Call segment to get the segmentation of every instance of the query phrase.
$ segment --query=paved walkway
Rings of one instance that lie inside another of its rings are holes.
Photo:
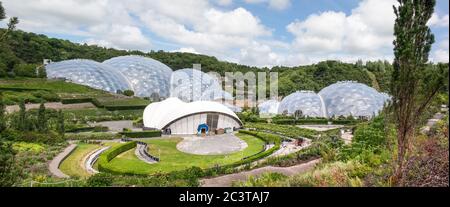
[[[94,164],[102,153],[112,147],[108,146],[100,149],[96,150],[92,153],[90,154],[85,158],[84,159],[84,164],[85,162],[84,169],[90,174],[95,174],[99,173],[98,171],[93,168],[93,166]]]
[[[146,151],[147,145],[143,145],[138,143],[136,148],[135,151],[135,155],[141,160],[149,164],[154,164],[158,162],[156,161],[150,157],[146,155]]]
[[[439,112],[437,113],[430,119],[428,121],[426,125],[426,126],[423,127],[421,131],[423,134],[427,134],[433,127],[433,126],[437,124],[437,122],[438,122],[443,119],[445,115]]]
[[[59,178],[69,178],[69,176],[65,174],[61,171],[60,172],[59,167],[61,163],[77,146],[76,144],[72,143],[53,159],[49,164],[49,171],[55,176]]]
[[[223,134],[221,135],[210,136],[204,137],[199,137],[195,135],[183,136],[183,141],[177,144],[177,149],[182,152],[198,155],[224,155],[233,153],[241,151],[248,147],[248,144],[244,141],[237,137],[233,134]]]
[[[48,103],[44,103],[44,106],[49,109],[76,109],[93,108],[97,108],[91,103],[69,104],[63,104],[59,102],[50,102]],[[6,106],[6,112],[9,113],[17,112],[20,110],[19,105],[12,105],[10,106]],[[27,110],[34,109],[38,109],[40,106],[40,104],[26,104],[25,106]]]
[[[279,173],[283,174],[287,176],[292,176],[298,174],[303,173],[312,169],[321,161],[321,159],[317,159],[309,162],[289,167],[277,167],[269,166],[256,169],[249,171],[232,174],[222,176],[208,179],[204,179],[200,181],[202,187],[228,187],[232,186],[233,182],[239,181],[243,181],[247,180],[251,176],[259,176],[265,173]]]

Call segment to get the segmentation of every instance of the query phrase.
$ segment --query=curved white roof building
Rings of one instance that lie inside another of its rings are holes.
[[[170,79],[172,72],[171,68],[160,62],[151,58],[144,57],[140,56],[125,56],[117,57],[107,60],[103,62],[104,65],[108,65],[122,73],[128,81],[136,95],[142,97],[149,97],[156,93],[161,97],[169,97],[170,93]]]
[[[298,110],[302,111],[304,116],[313,117],[327,117],[326,107],[321,97],[314,92],[310,91],[300,91],[292,94],[284,98],[280,104],[278,109],[278,113],[281,114],[287,112],[287,114],[293,114]]]
[[[164,130],[170,128],[173,134],[183,135],[184,134],[196,134],[199,125],[203,124],[207,124],[211,130],[222,128],[241,128],[242,123],[236,114],[227,107],[217,102],[205,101],[201,101],[188,103],[184,102],[177,98],[169,98],[164,101],[150,104],[144,111],[143,116],[144,127],[154,129]]]
[[[128,82],[120,72],[109,66],[91,60],[77,59],[73,59],[75,60],[70,60],[52,63],[47,65],[46,68],[47,78],[64,78],[70,81],[75,83],[110,92],[115,93],[119,90],[124,91],[132,88]]]

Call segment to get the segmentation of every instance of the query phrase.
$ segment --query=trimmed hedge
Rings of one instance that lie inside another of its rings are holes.
[[[99,171],[104,172],[115,174],[122,174],[108,168],[107,166],[110,161],[120,154],[136,147],[137,146],[137,142],[133,141],[134,142],[129,142],[124,144],[113,147],[100,155],[97,162],[98,162],[98,167]]]
[[[295,121],[297,120],[291,119],[274,119],[272,122],[276,124],[288,125],[297,124],[328,124],[328,120],[324,119],[302,119]]]
[[[66,130],[66,132],[71,133],[88,132],[106,132],[110,129],[108,127],[104,126],[96,126],[94,127],[81,127],[68,130]]]
[[[104,108],[110,111],[123,110],[137,110],[144,109],[148,106],[146,105],[123,105],[121,106],[104,106]]]
[[[255,131],[241,130],[239,132],[244,134],[248,134],[249,135],[254,136],[266,142],[267,143],[275,143],[275,145],[280,144],[281,144],[282,140],[279,136],[267,133]]]
[[[62,99],[61,102],[63,104],[75,104],[84,103],[88,103],[92,102],[92,98],[74,98],[72,99]]]
[[[36,91],[45,91],[49,92],[51,91],[47,89],[35,88],[28,88],[12,87],[0,87],[0,91],[10,91],[19,92]]]
[[[105,105],[103,104],[95,98],[74,98],[72,99],[63,99],[61,100],[62,104],[70,104],[87,103],[91,103],[97,107],[98,108],[105,108],[105,109],[110,111],[125,110],[139,110],[144,109],[148,106],[146,105],[116,105],[118,106],[112,105]]]
[[[95,133],[89,132],[85,133],[66,133],[65,135],[65,139],[68,140],[108,140],[119,139],[121,135],[117,134],[110,133],[100,132]]]
[[[152,130],[154,131],[150,131],[134,132],[121,132],[120,134],[130,138],[144,138],[157,137],[161,137],[161,131],[157,130]]]

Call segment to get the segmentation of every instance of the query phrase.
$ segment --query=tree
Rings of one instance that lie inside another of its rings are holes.
[[[135,93],[133,92],[135,91],[130,90],[125,90],[124,92],[123,90],[123,95],[131,97],[132,95],[133,97]]]
[[[3,97],[1,93],[0,94],[0,133],[4,131],[6,128],[6,120],[5,109],[5,105],[3,101]]]
[[[443,84],[443,76],[428,77],[424,75],[431,47],[434,42],[434,36],[427,24],[434,11],[435,0],[398,0],[399,6],[394,8],[394,12],[396,16],[394,31],[395,38],[394,43],[394,70],[392,75],[391,92],[393,96],[392,105],[397,131],[397,145],[398,143],[397,160],[394,175],[392,180],[395,185],[400,185],[403,172],[404,162],[407,156],[411,139],[413,138],[417,122],[435,95]]]
[[[39,108],[38,113],[37,120],[38,118],[37,127],[38,131],[42,133],[43,132],[47,132],[48,130],[48,120],[46,116],[46,111],[44,103],[41,103]]]
[[[27,120],[26,113],[26,108],[24,100],[21,100],[19,104],[19,113],[17,123],[17,129],[22,131],[26,131],[28,127],[27,124],[28,124],[26,118]]]
[[[15,160],[15,152],[12,147],[12,144],[3,142],[4,141],[0,139],[0,187],[10,187],[14,185],[17,179],[20,175],[19,176],[20,171],[17,168],[17,166]]]
[[[57,117],[57,130],[59,134],[63,137],[64,137],[65,130],[64,115],[61,109],[60,111],[59,109]]]
[[[1,42],[7,37],[8,33],[16,29],[16,25],[19,23],[19,19],[16,17],[11,17],[7,25],[7,29],[0,37],[0,42]],[[6,17],[5,11],[0,1],[0,21],[4,20]]]
[[[0,21],[4,20],[6,18],[5,13],[5,11],[2,5],[2,2],[0,2]]]

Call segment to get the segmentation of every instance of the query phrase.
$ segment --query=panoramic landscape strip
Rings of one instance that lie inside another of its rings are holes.
[[[88,32],[73,30],[73,36],[64,33],[46,33],[36,29],[39,18],[34,21],[25,13],[40,12],[45,5],[45,1],[36,1],[33,6],[0,1],[0,187],[448,187],[448,100],[448,60],[437,58],[433,45],[444,33],[434,25],[447,28],[447,57],[448,53],[448,13],[446,27],[437,12],[447,11],[435,0],[382,0],[379,8],[392,17],[392,28],[379,33],[389,33],[389,47],[380,49],[392,55],[391,59],[376,55],[365,59],[362,51],[356,60],[345,59],[329,54],[307,63],[300,63],[300,57],[293,64],[269,58],[270,64],[249,62],[227,55],[227,49],[218,54],[213,43],[244,41],[241,37],[244,28],[263,36],[277,37],[278,33],[260,25],[266,18],[228,22],[228,34],[205,34],[207,29],[222,31],[223,25],[215,21],[224,15],[229,18],[253,16],[250,11],[288,9],[299,3],[289,1],[280,8],[268,3],[267,8],[258,8],[263,4],[233,1],[229,4],[203,1],[205,7],[213,7],[201,18],[213,25],[192,25],[186,14],[162,13],[155,13],[147,3],[135,4],[147,9],[146,18],[140,17],[155,34],[142,34],[126,39],[139,49],[112,44],[101,45],[102,41],[87,42],[76,40]],[[323,36],[316,27],[334,27],[342,14],[349,24],[344,27],[353,31],[366,9],[376,4],[371,0],[356,2],[350,14],[329,12],[297,19],[286,28],[291,31],[298,27],[296,42],[303,48],[318,42]],[[190,29],[205,33],[200,44],[209,48],[191,51],[152,50],[162,43],[147,44],[140,37],[157,35],[152,26],[163,29],[162,25],[155,26],[152,18],[163,19],[166,24],[175,24],[177,20],[191,26],[174,26],[171,32],[179,34],[178,44],[183,45],[181,38]],[[346,37],[344,47],[336,52],[361,51],[347,42],[349,37],[360,37],[379,26],[367,24],[357,30],[363,34]],[[127,7],[115,1],[105,1],[107,5],[124,6],[124,13],[137,12],[138,8]],[[328,24],[314,24],[322,15],[336,18],[326,18]],[[67,10],[61,10],[65,17],[58,20],[72,23]],[[383,44],[374,38],[365,39],[367,44]],[[59,12],[45,11],[45,15],[51,19]],[[140,29],[131,26],[122,28],[130,33]],[[257,194],[258,202],[264,203],[265,194]],[[71,14],[77,16],[79,11],[90,12],[85,6]],[[164,8],[161,2],[155,1],[151,6]],[[285,45],[280,39],[268,45]],[[267,57],[255,51],[256,57],[263,59]],[[219,13],[235,7],[240,7],[225,14]],[[117,28],[106,29],[113,36]],[[237,37],[231,41],[221,35]],[[240,55],[248,52],[240,47]],[[86,26],[79,22],[78,29]],[[272,57],[279,57],[274,50]]]

